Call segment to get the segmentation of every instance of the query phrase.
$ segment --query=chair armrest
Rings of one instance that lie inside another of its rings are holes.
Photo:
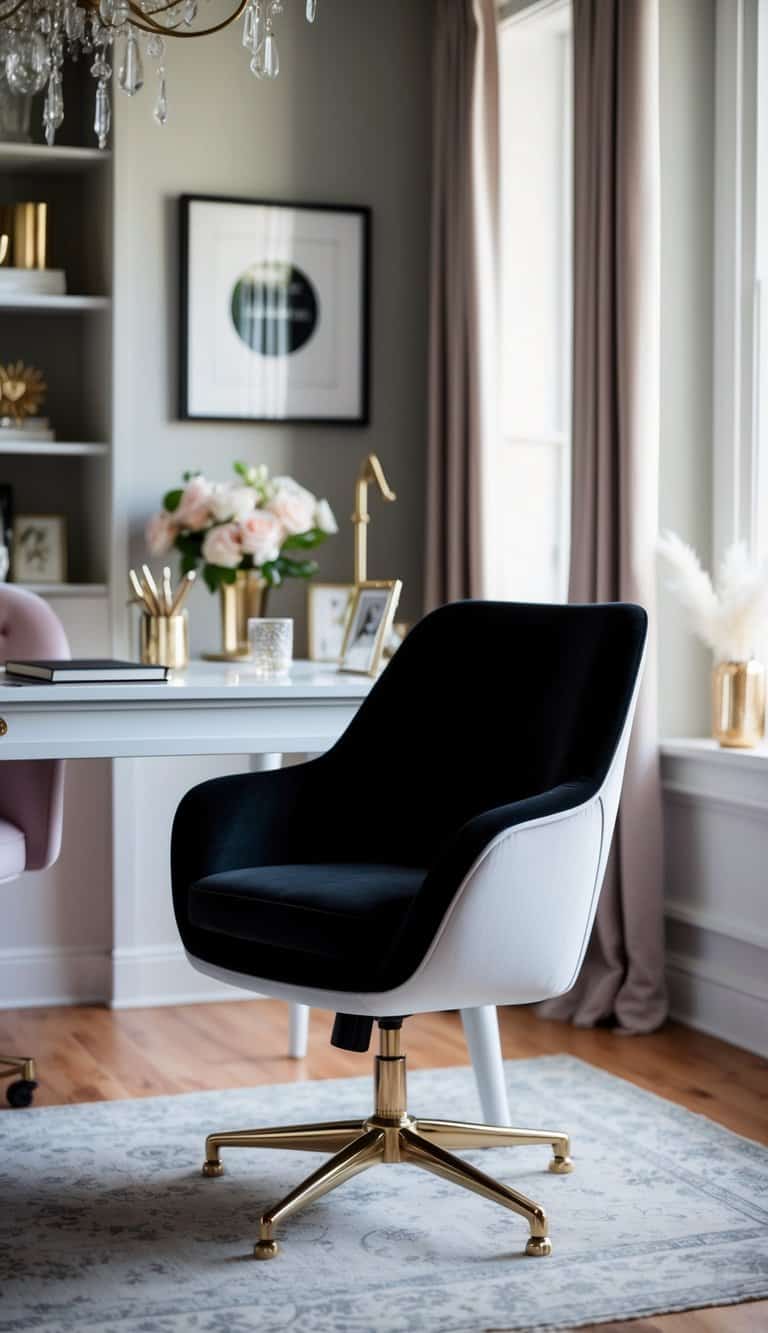
[[[175,893],[208,875],[249,866],[312,859],[309,846],[316,831],[316,819],[312,817],[313,802],[311,798],[323,762],[321,758],[306,763],[272,771],[230,775],[197,785],[184,796],[174,818],[171,840],[172,879]]]
[[[398,958],[398,984],[412,975],[440,932],[442,922],[465,896],[461,890],[477,877],[469,874],[484,862],[484,855],[502,835],[515,829],[521,832],[537,821],[560,815],[565,818],[596,794],[595,782],[576,781],[563,784],[535,796],[489,810],[467,821],[445,844],[433,862],[422,886],[391,945],[391,953]],[[514,898],[510,897],[509,908],[514,917]],[[493,916],[488,918],[488,929],[493,933]],[[505,930],[506,924],[498,921],[498,929]]]
[[[573,810],[583,804],[595,794],[596,788],[594,781],[580,780],[561,784],[542,793],[486,811],[466,822],[440,851],[428,874],[424,889],[430,891],[438,885],[442,894],[448,888],[457,889],[477,860],[497,836],[517,826]]]

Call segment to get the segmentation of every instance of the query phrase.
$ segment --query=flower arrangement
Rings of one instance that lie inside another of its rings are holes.
[[[199,473],[184,473],[184,485],[166,492],[161,510],[150,518],[145,531],[150,552],[158,557],[175,548],[181,554],[181,573],[193,570],[202,562],[204,579],[211,592],[225,584],[234,583],[238,570],[257,570],[269,586],[276,586],[288,577],[311,578],[319,568],[314,560],[292,556],[286,553],[308,551],[339,530],[328,500],[317,498],[288,476],[270,478],[266,467],[234,463],[235,480],[215,483]]]
[[[694,633],[711,648],[719,661],[744,662],[759,654],[768,628],[768,562],[758,563],[751,560],[745,545],[740,542],[732,544],[725,553],[715,584],[702,566],[694,550],[673,533],[667,532],[658,539],[657,550],[673,570],[674,577],[669,586],[688,613]]]

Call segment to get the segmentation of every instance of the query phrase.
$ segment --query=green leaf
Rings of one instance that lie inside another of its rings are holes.
[[[224,584],[234,584],[236,577],[236,570],[229,568],[206,563],[203,568],[203,578],[207,586],[211,592],[215,592]]]
[[[233,471],[239,476],[249,485],[250,470],[249,466],[240,461],[235,461],[233,464]]]
[[[201,557],[202,539],[204,534],[181,533],[176,536],[174,544],[177,550],[181,553],[185,560],[191,560],[192,564],[188,567],[194,568],[196,563]]]
[[[260,571],[262,576],[270,587],[278,587],[282,581],[282,575],[279,567],[280,563],[279,557],[277,560],[266,562],[262,565]]]
[[[175,512],[178,508],[182,498],[183,492],[183,488],[177,488],[168,491],[163,498],[163,506],[165,510],[171,513]]]
[[[313,528],[305,532],[290,536],[283,542],[281,550],[302,549],[311,549],[319,545],[327,539],[328,534],[317,528]]]
[[[283,578],[301,578],[308,579],[314,576],[317,572],[319,567],[316,561],[312,560],[297,560],[280,558],[278,562],[280,565],[280,571]]]

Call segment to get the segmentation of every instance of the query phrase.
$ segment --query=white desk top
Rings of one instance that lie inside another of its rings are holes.
[[[58,685],[13,681],[0,672],[0,760],[141,757],[202,754],[320,753],[334,743],[345,729],[373,684],[370,677],[337,672],[333,666],[297,661],[286,679],[264,680],[245,664],[195,662],[163,684],[86,684]]]
[[[290,703],[305,700],[362,700],[368,693],[373,682],[369,676],[338,672],[332,665],[300,660],[294,662],[289,677],[271,680],[258,676],[249,663],[219,663],[194,660],[185,671],[173,671],[167,683],[143,683],[55,684],[23,681],[0,672],[0,709],[19,703],[26,705],[40,702],[58,709],[70,703],[93,703],[166,702],[172,709],[180,700],[231,704],[241,701]]]

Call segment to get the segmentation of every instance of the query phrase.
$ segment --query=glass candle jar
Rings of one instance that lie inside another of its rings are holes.
[[[289,673],[292,661],[293,643],[293,620],[289,618],[251,618],[248,622],[248,634],[251,651],[251,669],[257,674],[267,678],[283,677]]]

